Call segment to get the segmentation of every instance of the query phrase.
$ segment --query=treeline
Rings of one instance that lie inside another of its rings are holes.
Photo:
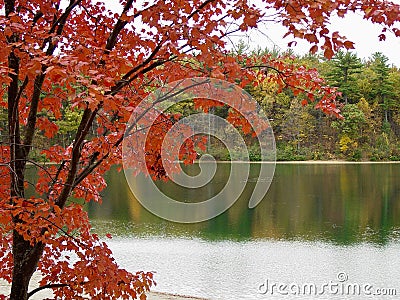
[[[277,146],[277,160],[322,160],[329,159],[364,160],[400,160],[400,70],[389,62],[388,58],[381,53],[374,53],[368,60],[361,60],[355,53],[339,51],[332,60],[327,60],[315,55],[298,56],[293,59],[306,66],[317,69],[328,85],[337,87],[341,95],[338,99],[338,105],[344,118],[340,119],[328,116],[313,107],[316,105],[311,103],[303,107],[299,98],[294,96],[289,90],[278,93],[277,86],[266,81],[257,87],[248,90],[266,111],[274,130]],[[272,55],[279,55],[278,51],[264,50]],[[253,51],[252,55],[259,55],[262,51]],[[243,51],[243,47],[236,51]]]
[[[243,42],[230,54],[239,56],[246,55],[262,57],[266,54],[276,57],[285,57],[309,68],[315,68],[326,81],[327,85],[337,87],[341,95],[337,100],[343,119],[328,116],[315,108],[315,102],[302,106],[304,95],[295,96],[290,88],[278,92],[278,85],[266,80],[256,87],[250,86],[246,89],[258,102],[267,114],[274,131],[277,148],[277,160],[322,160],[341,159],[358,161],[363,160],[400,160],[400,70],[389,62],[388,58],[381,53],[374,53],[368,60],[361,60],[355,53],[339,51],[330,61],[316,55],[295,56],[291,53],[280,53],[277,49],[249,51]],[[45,135],[48,129],[46,123],[37,132],[38,138],[31,155],[36,159],[42,157],[41,150],[55,144],[65,147],[73,143],[73,134],[77,129],[81,118],[82,112],[67,105],[62,110],[63,118],[55,122],[57,133],[55,137],[50,138]],[[207,150],[218,159],[225,160],[229,159],[229,154],[222,144],[214,139],[208,142]],[[0,107],[0,144],[7,138],[7,110]],[[176,104],[172,110],[185,116],[196,112],[192,102]],[[250,136],[244,137],[250,149],[250,160],[260,160],[260,154],[254,139]],[[228,107],[215,107],[210,112],[226,118],[228,114]],[[95,121],[90,134],[95,136],[99,134]],[[43,119],[50,117],[43,111]]]

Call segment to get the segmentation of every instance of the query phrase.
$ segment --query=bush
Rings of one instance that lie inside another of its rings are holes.
[[[360,161],[362,158],[362,151],[359,149],[355,149],[352,153],[352,154],[349,159],[352,161]]]
[[[228,149],[224,147],[212,147],[207,153],[211,155],[218,161],[229,161],[231,158]]]
[[[311,154],[306,152],[309,152],[309,150],[305,148],[300,151],[297,150],[296,147],[290,144],[281,144],[277,145],[277,161],[299,161],[311,159]]]
[[[251,145],[248,150],[249,156],[249,160],[252,161],[261,161],[261,153],[260,148],[256,145]]]

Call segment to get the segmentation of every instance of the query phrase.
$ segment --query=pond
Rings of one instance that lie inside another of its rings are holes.
[[[130,271],[142,270],[154,271],[157,284],[154,290],[217,299],[363,299],[372,295],[384,295],[386,299],[397,298],[400,294],[400,163],[330,164],[278,163],[271,187],[261,203],[254,209],[247,209],[248,200],[257,179],[260,164],[253,163],[250,170],[250,178],[240,198],[229,210],[214,219],[196,224],[181,224],[163,220],[144,209],[130,191],[123,174],[113,170],[107,174],[108,187],[103,193],[103,205],[91,204],[88,209],[94,229],[101,234],[110,233],[114,236],[108,242],[119,264]],[[170,182],[158,182],[162,190],[183,200],[192,197],[215,194],[221,189],[225,177],[229,176],[229,164],[219,163],[213,182],[199,191],[185,191]],[[187,167],[187,173],[197,173],[195,165]]]

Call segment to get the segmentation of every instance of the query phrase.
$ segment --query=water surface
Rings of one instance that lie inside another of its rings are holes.
[[[165,221],[153,215],[142,207],[129,190],[122,173],[112,171],[107,174],[108,188],[103,192],[104,200],[102,206],[90,205],[88,209],[95,230],[102,234],[109,231],[115,236],[109,243],[119,263],[131,271],[139,270],[156,271],[157,290],[206,297],[213,299],[292,299],[294,294],[283,295],[276,290],[271,294],[270,288],[264,295],[266,284],[281,284],[302,288],[306,285],[313,285],[321,295],[309,294],[295,297],[307,299],[364,299],[367,295],[354,296],[350,293],[321,292],[323,285],[330,282],[341,287],[371,285],[370,292],[376,292],[380,288],[395,289],[400,296],[400,180],[400,164],[278,164],[272,184],[265,198],[255,209],[248,209],[247,204],[256,180],[266,180],[258,177],[259,164],[252,164],[250,177],[245,190],[239,199],[228,211],[214,219],[196,224],[181,224]],[[184,190],[170,182],[157,184],[169,195],[180,201],[200,201],[220,191],[229,172],[229,164],[220,164],[212,183],[200,190]],[[190,166],[188,172],[196,173],[196,166]],[[384,299],[396,297],[385,296]]]

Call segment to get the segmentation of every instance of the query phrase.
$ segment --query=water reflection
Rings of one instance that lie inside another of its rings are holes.
[[[254,209],[247,209],[248,202],[258,176],[260,164],[251,164],[250,178],[243,193],[237,202],[226,212],[214,219],[196,224],[181,224],[165,221],[153,215],[141,206],[131,193],[122,173],[113,170],[107,174],[108,187],[103,193],[104,198],[101,206],[90,204],[88,210],[95,229],[101,233],[109,232],[119,236],[157,236],[194,237],[210,240],[260,240],[265,239],[288,240],[327,241],[335,244],[348,245],[363,242],[385,245],[391,241],[399,239],[400,219],[400,164],[278,164],[272,184],[264,200]],[[170,182],[158,182],[159,187],[177,200],[185,201],[202,196],[214,195],[222,188],[225,178],[229,176],[229,164],[218,164],[217,172],[212,183],[200,190],[185,190]],[[196,173],[197,166],[188,166],[188,172]]]

